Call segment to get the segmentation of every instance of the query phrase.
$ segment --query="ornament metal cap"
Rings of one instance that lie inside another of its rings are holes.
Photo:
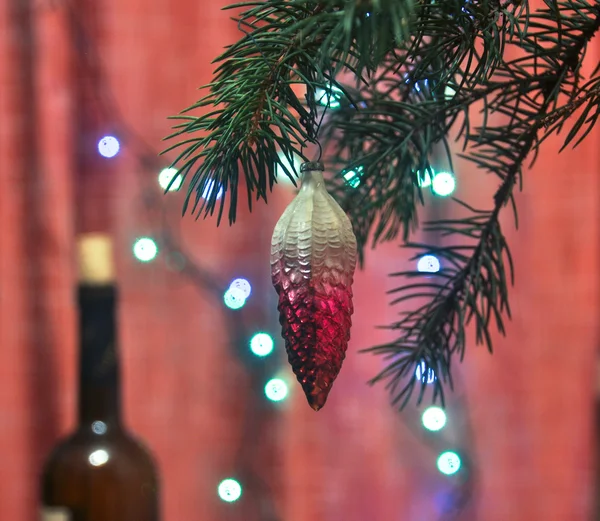
[[[319,162],[305,162],[301,165],[300,170],[300,172],[303,173],[309,171],[324,171],[324,167],[323,163]]]

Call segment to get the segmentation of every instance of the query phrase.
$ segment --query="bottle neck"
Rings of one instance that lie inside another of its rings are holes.
[[[90,429],[97,434],[105,434],[110,428],[121,426],[120,401],[120,363],[118,350],[116,344],[116,289],[111,285],[98,286],[79,285],[78,291],[80,338],[79,361],[79,429]]]

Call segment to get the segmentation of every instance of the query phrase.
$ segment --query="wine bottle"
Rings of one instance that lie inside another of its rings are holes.
[[[155,465],[150,455],[124,427],[121,412],[119,353],[116,342],[116,303],[117,299],[110,239],[102,235],[84,235],[78,243],[80,276],[78,292],[80,336],[78,425],[73,433],[58,443],[45,464],[42,476],[42,521],[157,521],[159,517],[158,481]]]

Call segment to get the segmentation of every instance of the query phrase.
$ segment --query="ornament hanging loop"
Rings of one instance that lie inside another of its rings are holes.
[[[300,173],[304,173],[308,171],[324,171],[324,166],[322,162],[318,161],[313,161],[309,162],[304,162],[300,167]]]

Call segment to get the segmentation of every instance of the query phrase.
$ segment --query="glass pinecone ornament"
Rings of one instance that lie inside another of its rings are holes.
[[[279,297],[278,306],[282,331],[289,362],[306,395],[309,404],[316,412],[324,406],[334,381],[340,371],[350,337],[351,317],[353,312],[352,289],[353,277],[356,265],[357,245],[349,218],[325,188],[323,176],[323,164],[310,162],[300,166],[303,176],[301,190],[283,213],[276,226],[272,237],[271,254],[272,280]]]

